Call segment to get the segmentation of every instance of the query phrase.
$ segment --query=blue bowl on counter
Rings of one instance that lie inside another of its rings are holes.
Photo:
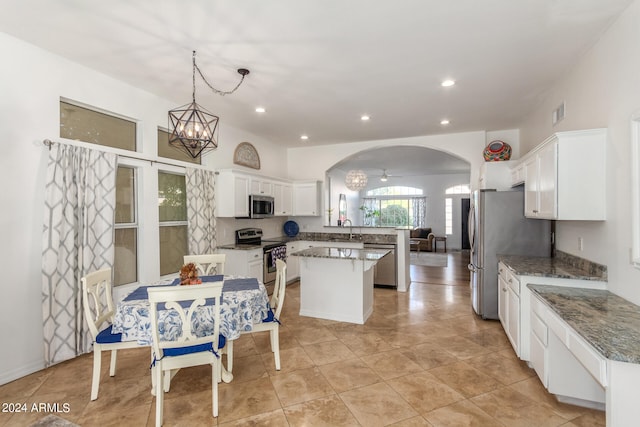
[[[289,237],[294,237],[298,234],[299,230],[299,228],[298,224],[294,221],[289,220],[284,223],[283,229],[285,234]]]

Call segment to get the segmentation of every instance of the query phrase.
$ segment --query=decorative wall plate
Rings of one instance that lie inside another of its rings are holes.
[[[260,159],[257,151],[251,143],[247,142],[241,142],[236,148],[234,154],[234,163],[237,164],[255,169],[260,169]]]

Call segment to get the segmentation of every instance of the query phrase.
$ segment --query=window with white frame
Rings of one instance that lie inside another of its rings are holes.
[[[362,223],[367,226],[382,226],[409,227],[413,228],[422,227],[426,224],[426,197],[418,197],[423,194],[423,190],[419,188],[400,186],[391,186],[368,190],[362,201],[360,208],[362,214]]]
[[[445,234],[449,235],[453,234],[453,209],[452,198],[445,198]]]
[[[183,256],[188,254],[188,235],[185,176],[180,174],[158,171],[158,195],[159,221],[160,267],[160,276],[178,272],[183,264]]]
[[[116,185],[115,233],[114,283],[115,286],[136,282],[138,277],[137,264],[138,230],[136,186],[136,169],[131,167],[123,166],[118,166],[117,170]]]

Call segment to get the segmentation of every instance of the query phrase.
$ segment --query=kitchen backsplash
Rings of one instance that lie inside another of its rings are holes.
[[[602,276],[606,281],[607,277],[607,266],[600,264],[557,250],[556,249],[555,258],[564,263],[581,270],[586,271],[593,275],[598,275]]]

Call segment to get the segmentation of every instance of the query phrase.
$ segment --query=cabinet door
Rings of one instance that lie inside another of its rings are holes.
[[[539,161],[538,172],[538,218],[555,219],[557,215],[557,141],[542,148],[537,156]]]
[[[537,374],[544,387],[547,388],[548,384],[547,369],[547,350],[546,348],[535,334],[531,333],[530,340],[530,362]],[[535,316],[533,312],[531,316]]]
[[[254,262],[250,262],[248,266],[248,276],[250,277],[254,277],[261,281],[263,280],[263,262],[261,261],[259,261]]]
[[[525,184],[525,199],[524,203],[525,215],[527,217],[537,217],[538,211],[538,197],[539,193],[538,188],[538,160],[537,156],[534,156],[525,162],[525,173],[526,177]]]
[[[293,203],[294,203],[293,215],[306,216],[317,216],[320,214],[319,209],[319,196],[318,185],[317,181],[312,183],[294,183]]]
[[[292,214],[293,201],[292,196],[293,198],[292,186],[291,184],[281,183],[273,183],[274,208],[275,212],[274,213],[275,216],[287,216]]]
[[[273,186],[272,182],[263,179],[257,178],[252,178],[250,185],[250,194],[255,194],[266,195],[270,196],[273,195]]]
[[[507,314],[508,294],[508,286],[505,280],[500,276],[498,276],[498,315],[504,329],[506,330],[508,326]]]
[[[234,217],[249,217],[249,178],[244,176],[240,176],[236,175],[234,178],[234,198],[233,196],[234,204]],[[223,203],[223,201],[220,201],[216,203]]]
[[[507,335],[515,351],[519,356],[519,342],[520,320],[520,303],[518,295],[513,290],[511,287],[507,287],[508,300],[507,307],[507,320],[508,324],[507,331]]]
[[[299,257],[295,256],[291,256],[291,254],[299,250],[298,243],[296,242],[288,242],[287,245],[287,257],[286,261],[287,265],[287,279],[290,280],[295,279],[299,277]]]

